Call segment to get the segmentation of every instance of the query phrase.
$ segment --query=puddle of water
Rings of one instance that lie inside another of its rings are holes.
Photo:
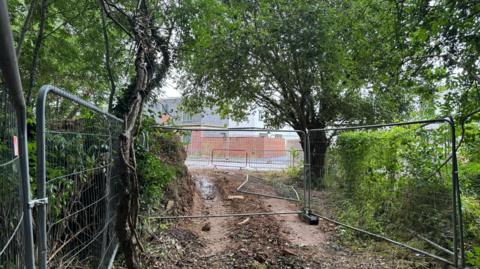
[[[200,176],[196,178],[195,183],[196,188],[198,189],[201,195],[204,200],[213,200],[215,197],[216,190],[214,184],[211,183],[208,177],[209,176]]]

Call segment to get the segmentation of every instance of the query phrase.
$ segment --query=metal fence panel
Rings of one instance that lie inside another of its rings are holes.
[[[313,212],[327,220],[390,242],[453,265],[458,265],[463,255],[462,227],[455,148],[455,130],[452,119],[418,121],[416,122],[310,130],[311,181],[324,191],[313,193],[309,202]],[[329,211],[324,208],[334,208]]]
[[[194,183],[201,193],[215,185],[211,180],[215,180],[215,176],[210,176],[208,172],[200,170],[207,169],[226,170],[219,172],[228,174],[228,184],[236,186],[231,191],[242,194],[255,195],[264,199],[274,198],[295,201],[304,210],[306,206],[304,197],[306,193],[306,175],[304,167],[304,149],[306,145],[307,136],[304,131],[288,130],[274,130],[247,128],[190,128],[157,126],[153,128],[175,132],[183,143],[187,154],[185,163],[194,176]],[[158,216],[159,219],[193,218],[198,217],[223,217],[243,215],[282,214],[297,214],[302,211],[274,212],[220,212],[212,205],[207,216]],[[295,179],[284,177],[276,177],[264,172],[272,172],[285,171],[290,169],[297,173]],[[150,136],[144,144],[156,144],[155,140],[150,142]]]
[[[21,179],[20,174],[16,116],[7,91],[0,79],[0,177],[0,264],[0,268],[24,268],[23,234],[22,223],[23,217],[22,208]]]
[[[0,79],[0,232],[0,268],[34,268],[33,239],[29,176],[28,153],[26,122],[26,108],[14,45],[7,6],[5,0],[0,0],[0,68],[1,72]]]
[[[45,86],[41,88],[37,104],[37,153],[38,163],[37,174],[38,198],[48,198],[48,206],[44,205],[39,208],[39,250],[40,264],[43,268],[47,266],[57,268],[73,267],[78,268],[105,268],[115,254],[117,247],[117,241],[114,230],[115,215],[120,179],[116,169],[118,154],[117,150],[122,121],[99,109],[95,106],[52,86]]]
[[[287,130],[237,129],[186,129],[182,129],[188,131],[183,134],[183,139],[187,155],[186,164],[191,167],[202,168],[208,167],[229,168],[238,168],[254,170],[270,171],[283,170],[291,168],[303,166],[304,153],[302,147],[303,142],[295,131]]]

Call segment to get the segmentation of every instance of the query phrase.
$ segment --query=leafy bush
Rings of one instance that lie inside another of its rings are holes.
[[[466,261],[467,265],[474,266],[476,268],[480,267],[480,247],[478,246],[474,246],[472,249],[467,251],[466,254]]]
[[[163,162],[155,155],[149,152],[145,152],[140,156],[138,163],[138,172],[141,196],[141,204],[144,206],[156,206],[162,199],[165,186],[176,176],[176,169],[172,166]]]
[[[447,148],[448,129],[438,126],[431,128],[424,128],[417,126],[397,127],[386,130],[362,131],[346,131],[339,134],[327,153],[327,162],[324,184],[326,188],[334,188],[340,195],[336,198],[337,210],[337,218],[352,225],[375,232],[389,235],[399,240],[406,241],[415,240],[415,234],[425,235],[431,238],[445,238],[446,233],[452,231],[451,222],[451,177],[448,171],[449,165],[440,169],[441,164],[445,159]],[[440,244],[452,247],[448,239],[444,239]]]
[[[302,183],[303,175],[303,163],[298,164],[300,165],[290,166],[285,169],[285,173],[289,179],[290,179],[294,182],[300,183],[301,181]]]
[[[177,178],[182,176],[186,173],[184,165],[185,153],[181,142],[178,135],[172,132],[165,131],[155,127],[155,122],[152,117],[148,117],[143,121],[141,131],[143,141],[136,142],[136,156],[138,164],[137,171],[139,178],[141,201],[142,206],[144,210],[148,207],[159,207],[163,200],[163,196],[168,183]]]

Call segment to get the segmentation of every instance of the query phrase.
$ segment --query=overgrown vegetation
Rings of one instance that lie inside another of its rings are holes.
[[[448,127],[437,125],[397,127],[391,129],[346,131],[338,134],[327,155],[326,173],[322,186],[330,193],[335,207],[335,217],[348,224],[381,234],[384,234],[422,249],[428,249],[440,255],[446,255],[422,238],[427,238],[444,247],[453,249],[452,192],[451,163],[444,164],[451,152]],[[466,146],[459,151],[460,171],[464,171],[460,175],[467,244],[467,264],[478,266],[478,245],[480,241],[479,225],[480,219],[480,202],[478,188],[480,170],[467,168],[478,167],[479,147],[471,139],[480,135],[478,125],[470,128],[471,134],[467,134]],[[351,239],[353,234],[345,231],[344,236]]]
[[[115,110],[127,123],[121,139],[123,166],[119,166],[124,183],[117,231],[127,255],[131,254],[129,268],[138,268],[134,236],[139,190],[142,209],[153,207],[163,208],[167,200],[182,201],[176,182],[188,177],[181,146],[172,133],[149,130],[150,142],[148,150],[137,144],[136,157],[133,149],[144,106],[161,88],[170,68],[176,64],[183,79],[184,96],[189,110],[198,112],[208,106],[233,119],[242,119],[254,108],[262,108],[262,120],[271,127],[289,126],[301,130],[329,127],[338,124],[359,124],[453,115],[458,119],[479,107],[480,61],[480,2],[468,0],[418,0],[390,1],[372,0],[338,1],[267,0],[261,1],[221,1],[217,0],[153,1],[100,0],[96,1],[9,0],[8,4],[31,123],[35,96],[41,84],[54,84],[111,111]],[[332,134],[321,131],[312,136],[312,156],[314,180],[325,177],[324,187],[334,189],[340,201],[337,213],[344,219],[379,232],[390,232],[405,240],[426,241],[411,238],[411,231],[396,231],[399,225],[438,239],[449,247],[451,236],[442,234],[448,228],[449,194],[448,164],[437,170],[448,151],[442,141],[445,129],[424,129],[396,128],[388,131]],[[479,234],[480,150],[477,125],[471,123],[466,129],[464,142],[459,151],[460,175],[468,250],[467,257],[470,264],[480,264]],[[50,156],[49,179],[76,169],[89,169],[102,162],[103,148],[90,147],[81,137],[56,137],[49,142],[58,154]],[[50,187],[52,215],[63,216],[58,207],[82,191],[74,189],[77,182],[83,189],[96,175],[89,172],[71,182],[61,180],[58,187]],[[57,100],[51,104],[75,125],[94,124],[85,111],[65,109],[63,102]],[[292,167],[286,171],[292,177],[300,178],[301,168]],[[67,160],[64,166],[54,164],[55,158]],[[0,155],[5,151],[5,142],[0,143]],[[86,114],[85,120],[78,120],[77,114]],[[137,158],[140,171],[134,171]],[[166,189],[172,197],[162,195]],[[0,119],[10,111],[3,110]],[[91,141],[102,146],[103,141]],[[35,152],[33,142],[29,152]],[[35,158],[30,156],[33,169]]]
[[[478,114],[474,118],[475,122],[465,125],[464,144],[459,151],[459,173],[462,195],[462,202],[465,226],[465,235],[468,243],[467,247],[466,260],[468,264],[475,266],[480,267],[480,126],[478,123]]]
[[[170,214],[184,211],[183,207],[190,203],[191,198],[187,198],[182,202],[179,192],[181,188],[187,188],[190,183],[187,168],[184,163],[186,156],[184,146],[181,142],[179,136],[175,133],[155,128],[155,120],[152,118],[146,118],[143,123],[141,131],[145,135],[142,142],[136,143],[136,153],[138,165],[138,173],[140,186],[141,208],[144,213],[157,214],[170,210]],[[166,208],[171,206],[173,208]]]

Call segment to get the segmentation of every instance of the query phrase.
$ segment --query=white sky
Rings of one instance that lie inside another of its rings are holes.
[[[174,71],[170,73],[165,81],[164,85],[161,90],[162,93],[160,97],[162,98],[166,98],[181,97],[181,92],[177,84],[179,77],[175,71],[174,69]]]

